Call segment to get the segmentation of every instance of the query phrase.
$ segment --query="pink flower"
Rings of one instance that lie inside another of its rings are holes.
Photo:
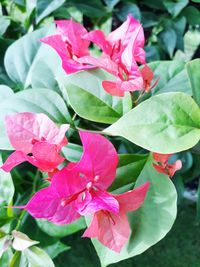
[[[158,164],[153,164],[154,168],[159,172],[163,173],[169,176],[170,177],[172,177],[176,171],[182,168],[182,164],[181,160],[178,160],[176,161],[172,164],[168,164],[168,159],[173,155],[171,154],[165,154],[153,153],[153,157],[156,162],[158,162]]]
[[[68,73],[73,73],[81,70],[93,68],[93,67],[85,64],[79,63],[78,60],[81,57],[90,55],[89,54],[88,46],[89,48],[90,41],[83,39],[83,35],[87,34],[87,30],[80,24],[75,22],[71,19],[72,20],[60,20],[55,22],[57,26],[57,34],[55,35],[49,36],[41,39],[41,41],[47,44],[56,50],[62,61],[62,65],[64,70]]]
[[[127,212],[135,211],[137,209],[143,204],[144,200],[150,184],[151,183],[147,182],[146,183],[133,190],[132,190],[120,195],[113,195],[117,200],[119,204],[120,208],[119,210],[119,214],[115,214],[111,212],[102,210],[95,213],[93,217],[92,221],[88,229],[84,232],[83,237],[97,238],[103,245],[119,253],[127,241],[130,235],[130,228],[127,216]]]
[[[110,94],[116,96],[124,96],[124,93],[128,91],[133,92],[133,91],[142,90],[146,91],[150,89],[150,84],[153,77],[150,77],[150,68],[146,66],[141,72],[138,66],[138,63],[142,64],[146,64],[145,61],[144,42],[145,42],[143,29],[140,23],[136,20],[130,15],[129,15],[124,23],[117,29],[109,34],[107,38],[105,36],[103,32],[99,30],[95,30],[88,33],[84,36],[87,40],[89,40],[93,42],[100,47],[103,52],[102,56],[98,59],[91,56],[85,56],[80,58],[78,62],[90,64],[104,69],[115,76],[116,76],[116,81],[107,80],[102,82],[103,88]]]
[[[9,171],[16,166],[21,163],[25,161],[29,162],[43,171],[49,172],[53,171],[58,165],[64,161],[64,158],[59,155],[59,153],[62,147],[67,144],[67,140],[65,134],[70,125],[64,124],[59,128],[44,114],[37,114],[26,112],[23,113],[19,113],[8,115],[6,118],[6,127],[8,136],[11,144],[16,151],[11,154],[5,162],[1,168],[5,171]]]
[[[128,54],[136,60],[134,61],[144,64],[145,62],[145,53],[143,49],[145,40],[144,37],[144,33],[141,24],[130,15],[129,15],[124,23],[118,28],[114,31],[109,34],[107,38],[105,36],[103,32],[99,30],[95,30],[88,33],[84,35],[84,38],[94,43],[101,48],[104,54],[109,55],[110,59],[118,64],[121,59],[124,52],[128,50]]]
[[[40,218],[45,218],[54,223],[61,224],[70,223],[80,217],[80,215],[92,214],[100,210],[104,210],[116,214],[119,212],[119,204],[116,198],[105,190],[112,184],[116,174],[116,169],[118,162],[118,156],[114,147],[108,140],[100,135],[84,132],[80,132],[81,139],[83,144],[84,150],[81,160],[77,163],[71,163],[53,176],[50,186],[39,191],[32,198],[27,205],[20,207],[26,209],[33,217]]]

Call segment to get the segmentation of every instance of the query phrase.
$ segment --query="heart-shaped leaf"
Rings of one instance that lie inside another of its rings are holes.
[[[112,135],[119,135],[148,150],[160,153],[173,153],[189,149],[195,145],[200,140],[200,109],[191,97],[183,93],[165,93],[153,97],[143,102],[126,114],[115,123],[104,130],[105,133]]]

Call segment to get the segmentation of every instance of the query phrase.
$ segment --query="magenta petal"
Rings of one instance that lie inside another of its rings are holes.
[[[124,212],[128,212],[133,211],[137,209],[142,205],[144,201],[150,185],[150,182],[146,182],[146,183],[132,190],[122,194],[118,195],[115,196],[115,197],[118,201],[120,205],[120,210],[122,210]]]
[[[79,57],[85,56],[89,54],[88,48],[90,43],[91,42],[82,37],[86,34],[87,34],[87,30],[79,23],[75,22],[72,20],[57,20],[56,23],[57,27],[57,31],[62,37],[63,41],[67,42],[71,45],[73,54]]]
[[[103,245],[116,252],[119,253],[128,240],[130,233],[130,228],[126,214],[122,212],[118,216],[110,213],[108,212],[100,211],[96,213],[95,212],[91,225],[86,230],[83,235],[83,237],[96,237]]]
[[[77,164],[76,169],[88,176],[89,179],[95,179],[95,186],[102,190],[107,189],[112,183],[115,177],[116,173],[116,169],[118,162],[118,156],[116,151],[114,147],[111,142],[104,137],[100,135],[87,132],[80,132],[80,136],[83,144],[83,148],[84,148],[82,157],[79,163]],[[90,181],[92,180],[87,180]]]
[[[12,153],[7,159],[1,167],[4,171],[9,172],[15,167],[20,164],[26,161],[27,161],[27,156],[24,152],[20,151],[16,151]]]
[[[109,211],[113,213],[118,214],[119,212],[119,204],[117,200],[110,194],[104,191],[97,191],[93,190],[91,193],[87,192],[85,192],[85,199],[87,200],[85,204],[84,202],[85,205],[83,205],[83,201],[80,201],[77,205],[79,213],[82,215],[92,214],[100,210],[104,210]],[[89,197],[87,196],[90,195]]]
[[[33,145],[32,154],[33,152],[33,157],[29,157],[28,160],[31,163],[36,166],[41,170],[46,172],[50,172],[52,171],[59,165],[64,161],[64,158],[59,155],[58,152],[57,145],[46,143],[48,142],[38,142]]]
[[[99,30],[94,30],[90,32],[85,35],[84,36],[85,39],[89,40],[94,43],[101,48],[102,51],[104,51],[104,53],[109,54],[111,53],[112,48],[108,41],[107,41],[103,31]]]
[[[47,219],[52,222],[58,224],[67,224],[79,218],[80,216],[76,211],[74,208],[74,204],[73,202],[63,207],[62,204],[62,200],[53,188],[50,185],[50,187],[42,189],[35,194],[25,207],[25,208],[33,217],[38,218],[43,218]]]
[[[76,199],[80,193],[80,192],[84,191],[88,182],[88,180],[84,177],[78,172],[72,168],[73,169],[66,167],[65,167],[54,175],[52,179],[51,185],[57,193],[61,198],[69,198],[73,197],[76,201]],[[77,195],[75,198],[74,197],[76,195]]]

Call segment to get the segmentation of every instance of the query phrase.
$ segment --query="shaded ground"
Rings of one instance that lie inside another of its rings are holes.
[[[138,256],[128,260],[115,264],[109,266],[113,267],[156,267],[154,266],[163,267],[200,267],[200,225],[195,224],[195,206],[186,204],[179,207],[178,217],[170,233],[161,241],[156,245],[148,250],[144,253]],[[67,238],[67,243],[74,248],[60,255],[55,261],[55,267],[100,267],[99,261],[95,251],[89,240],[86,242],[79,238],[80,235],[74,235],[71,239]]]

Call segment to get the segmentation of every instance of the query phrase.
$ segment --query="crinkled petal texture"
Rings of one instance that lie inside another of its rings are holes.
[[[83,183],[81,179],[77,174],[77,173],[67,169],[67,166],[60,171],[55,174],[52,179],[50,186],[39,191],[35,194],[25,207],[25,208],[33,217],[38,218],[43,218],[47,219],[52,222],[58,224],[66,224],[70,223],[80,217],[80,215],[77,211],[76,206],[76,200],[81,193],[85,188],[85,183]]]
[[[111,214],[105,211],[97,211],[99,212],[95,213],[91,224],[89,228],[84,232],[83,237],[88,237],[92,238],[95,237],[105,246],[119,253],[124,245],[127,241],[129,237],[130,233],[130,228],[126,214],[124,212],[120,212],[119,215]]]
[[[115,81],[108,81],[106,80],[102,82],[102,85],[105,90],[105,91],[114,96],[124,96],[125,92],[131,91],[129,92],[131,92],[135,91],[140,90],[143,88],[143,81],[141,77],[139,77],[132,80],[127,81],[123,81],[118,79]]]
[[[93,66],[89,65],[85,65],[78,61],[79,57],[88,56],[90,51],[88,49],[90,42],[82,37],[87,34],[87,30],[80,24],[75,22],[72,20],[56,20],[57,30],[57,34],[50,36],[45,37],[41,39],[42,42],[52,47],[57,52],[60,57],[62,61],[62,67],[68,74],[76,72],[82,70],[93,68]]]
[[[70,20],[58,20],[56,21],[57,29],[57,33],[62,36],[63,41],[68,43],[71,45],[74,56],[75,55],[78,57],[89,55],[88,46],[89,48],[90,41],[87,40],[82,37],[86,34],[87,34],[87,30],[79,23],[74,22],[72,19]]]
[[[32,149],[35,142],[41,141],[45,141],[51,144],[57,145],[58,149],[62,149],[60,147],[67,144],[67,140],[65,136],[65,133],[69,127],[69,125],[62,125],[60,128],[56,126],[54,122],[49,119],[45,114],[38,114],[28,112],[20,113],[13,114],[6,116],[6,128],[9,139],[13,147],[17,150],[23,151],[25,153],[32,153]]]
[[[150,183],[148,182],[135,189],[120,195],[112,195],[118,200],[120,207],[120,211],[118,215],[112,213],[107,211],[99,211],[94,214],[92,221],[88,229],[84,232],[83,237],[89,237],[93,238],[95,237],[104,245],[112,250],[117,251],[115,252],[120,252],[123,247],[128,240],[130,233],[130,228],[126,214],[128,212],[133,211],[139,208],[143,203],[149,187]]]
[[[27,161],[41,170],[47,172],[53,172],[56,167],[64,161],[64,158],[59,155],[59,153],[62,147],[67,144],[67,139],[65,136],[66,131],[70,126],[66,124],[62,124],[60,128],[44,114],[38,114],[27,112],[22,113],[18,113],[9,115],[6,118],[6,128],[9,139],[12,145],[16,150],[15,152],[11,154],[1,168],[5,171],[9,171],[16,166],[22,162]],[[31,154],[33,155],[26,155]]]
[[[100,210],[104,210],[109,211],[115,214],[118,214],[119,212],[119,204],[117,200],[112,195],[107,192],[103,191],[96,191],[94,190],[90,192],[85,191],[85,198],[83,201],[81,197],[80,199],[80,203],[78,199],[77,208],[78,210],[81,215],[85,215],[92,214]]]
[[[54,187],[50,186],[41,190],[36,193],[24,208],[34,217],[37,218],[44,218],[56,224],[67,224],[72,222],[80,217],[79,213],[77,213],[74,206],[75,204],[74,202],[68,203],[68,205],[63,206],[62,203],[62,199],[61,197],[55,189],[54,191]]]
[[[82,179],[86,179],[88,183],[89,182],[93,182],[98,189],[103,190],[107,189],[112,183],[116,175],[116,170],[118,162],[118,156],[116,151],[112,143],[104,137],[100,135],[87,132],[80,132],[80,135],[83,146],[83,154],[80,162],[75,165],[75,170],[83,175]]]
[[[45,43],[53,48],[57,52],[60,57],[62,61],[62,66],[65,71],[69,74],[74,73],[81,70],[86,70],[94,67],[92,66],[83,64],[80,62],[78,62],[78,57],[77,60],[73,59],[73,56],[71,48],[65,43],[60,35],[56,34],[51,36],[45,37],[41,39],[41,42]]]

